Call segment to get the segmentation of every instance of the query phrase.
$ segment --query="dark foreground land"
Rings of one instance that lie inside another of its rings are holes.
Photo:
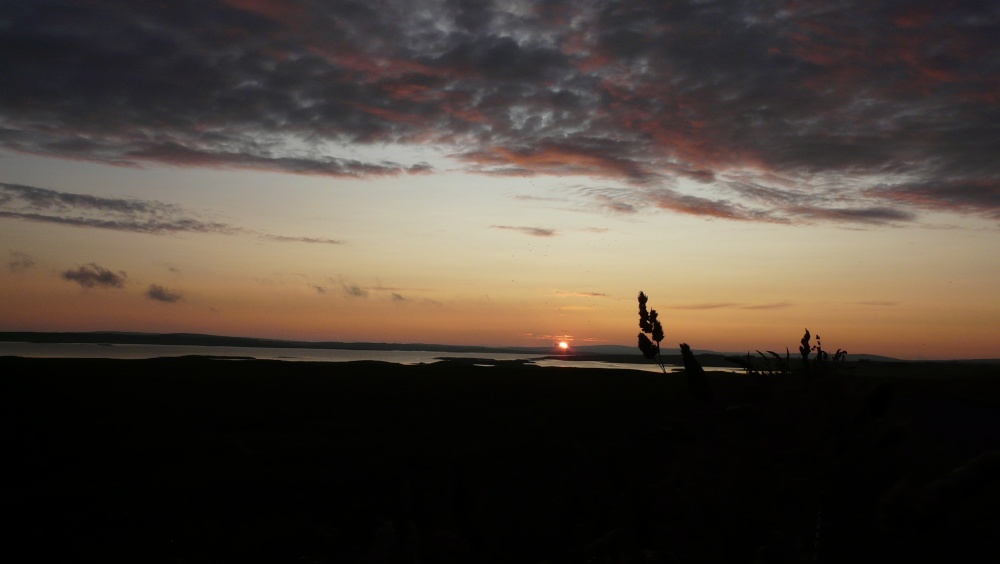
[[[994,559],[1000,547],[1000,371],[996,365],[866,364],[840,374],[814,378],[709,374],[715,397],[709,403],[688,392],[684,374],[534,367],[511,363],[482,368],[463,361],[411,367],[377,362],[315,363],[179,358],[147,360],[29,359],[0,357],[3,461],[4,559],[11,562],[274,563],[341,562],[403,563],[860,562],[968,562]]]

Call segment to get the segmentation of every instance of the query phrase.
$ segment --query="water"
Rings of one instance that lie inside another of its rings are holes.
[[[190,355],[247,358],[267,360],[329,362],[373,360],[409,365],[440,362],[443,357],[501,360],[526,360],[541,366],[622,369],[661,372],[656,364],[634,364],[588,361],[568,361],[543,359],[544,355],[426,351],[368,350],[332,349],[283,348],[130,344],[46,343],[0,342],[0,356],[14,356],[44,358],[90,358],[141,359],[186,356]]]
[[[662,373],[660,367],[654,363],[622,363],[595,361],[544,359],[544,355],[516,354],[508,353],[372,350],[241,347],[137,344],[46,343],[0,342],[0,356],[14,356],[44,358],[90,358],[141,359],[186,356],[190,355],[290,361],[333,362],[372,360],[396,363],[406,365],[440,363],[443,357],[502,360],[526,360],[536,365],[545,367],[598,368]],[[740,373],[744,371],[740,368],[720,368],[712,367],[705,370]],[[667,371],[680,370],[678,366],[667,366]]]

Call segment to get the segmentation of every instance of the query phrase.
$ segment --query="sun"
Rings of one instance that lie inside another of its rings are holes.
[[[557,344],[559,349],[564,350],[568,350],[569,346],[567,342],[563,341],[562,341]]]

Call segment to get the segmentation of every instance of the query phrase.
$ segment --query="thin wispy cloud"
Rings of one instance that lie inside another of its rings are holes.
[[[791,307],[793,304],[790,302],[783,302],[779,302],[760,304],[755,304],[742,306],[742,309],[753,310],[760,310],[781,309]]]
[[[608,298],[609,294],[598,292],[581,292],[567,291],[555,289],[552,293],[560,297],[573,297],[596,298]]]
[[[779,302],[756,304],[751,304],[727,302],[715,302],[695,304],[672,305],[669,309],[682,310],[702,310],[725,309],[760,310],[780,309],[790,307],[794,304],[783,301]]]
[[[718,302],[716,303],[686,304],[687,305],[674,305],[670,307],[670,309],[681,310],[705,310],[729,308],[737,308],[742,304],[738,304],[729,302]]]
[[[175,205],[155,201],[109,198],[63,192],[44,188],[0,182],[0,217],[66,225],[161,235],[170,233],[187,232],[234,234],[241,230],[222,223],[203,221]]]
[[[594,187],[583,186],[576,189],[577,193],[589,200],[592,205],[601,210],[617,214],[634,214],[647,205],[646,201],[641,192],[633,190],[606,186]]]
[[[412,297],[409,293],[414,292],[419,293],[427,291],[427,288],[411,287],[407,288],[403,287],[387,286],[380,283],[366,286],[352,282],[346,277],[341,277],[329,280],[338,286],[341,294],[349,298],[368,298],[374,296],[389,300],[395,303],[419,303],[441,305],[436,301],[426,298]],[[319,284],[312,284],[308,286],[320,294],[326,294],[331,292],[331,287]]]
[[[250,230],[220,222],[204,220],[193,212],[177,205],[148,200],[108,198],[65,192],[30,186],[0,182],[0,218],[7,218],[46,223],[157,235],[184,233],[205,233],[229,235],[250,235],[271,241],[328,244],[342,244],[340,240],[321,238],[276,235]]]
[[[78,284],[82,287],[87,289],[97,287],[113,288],[120,289],[124,288],[127,278],[127,274],[123,271],[114,272],[95,263],[91,263],[69,270],[64,271],[60,274],[64,279]]]
[[[518,232],[527,235],[537,237],[552,237],[556,235],[556,230],[548,228],[533,227],[527,226],[492,225],[491,228]]]
[[[8,254],[7,267],[9,271],[14,273],[21,272],[35,268],[35,261],[31,256],[25,253],[17,251],[10,251]]]
[[[295,237],[263,234],[258,235],[264,239],[279,242],[293,242],[304,243],[327,244],[337,245],[345,243],[341,240],[324,238],[304,237]]]
[[[630,198],[594,193],[594,208],[616,213],[658,210],[728,221],[881,224],[912,221],[925,210],[1000,218],[1000,97],[1000,8],[995,3],[967,0],[944,3],[826,2],[819,0],[779,4],[739,0],[725,4],[559,0],[537,3],[388,0],[375,6],[361,0],[256,2],[219,0],[185,3],[37,0],[7,11],[0,38],[0,149],[133,167],[152,165],[238,168],[335,177],[377,177],[435,173],[436,164],[392,156],[381,149],[389,144],[429,147],[464,171],[489,175],[582,176],[631,194]],[[42,211],[2,211],[8,217],[151,232],[227,229],[225,225],[194,221],[188,228],[144,216],[149,210],[120,208],[116,220],[55,213],[49,202]],[[751,177],[756,189],[735,192],[728,184]],[[110,201],[91,209],[109,214]]]
[[[529,338],[540,340],[551,341],[565,341],[569,343],[573,342],[575,340],[574,336],[567,334],[555,335],[551,334],[547,334],[535,335],[531,333],[524,335]]]

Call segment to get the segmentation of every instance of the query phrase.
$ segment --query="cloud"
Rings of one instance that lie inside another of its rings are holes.
[[[351,282],[346,277],[340,276],[336,280],[330,279],[340,286],[340,290],[347,298],[369,298],[373,292],[397,304],[420,304],[441,305],[440,302],[426,298],[414,298],[408,293],[413,292],[426,292],[428,288],[412,287],[397,287],[378,283],[374,285],[364,286]],[[318,294],[324,294],[331,291],[329,287],[321,285],[310,285]]]
[[[645,203],[641,196],[633,191],[619,188],[602,187],[600,188],[582,188],[578,190],[580,194],[589,199],[600,209],[617,214],[624,214],[628,215],[638,213]]]
[[[782,301],[784,302],[779,302],[760,304],[742,306],[742,309],[753,310],[778,309],[786,308],[792,306],[792,303]]]
[[[674,305],[669,309],[682,310],[707,310],[712,309],[735,308],[740,307],[740,304],[729,302],[715,302],[711,303],[692,304],[684,305]]]
[[[726,200],[716,200],[687,194],[683,194],[671,189],[664,188],[648,193],[648,199],[649,203],[659,208],[685,214],[733,220],[748,220],[754,217],[753,211],[738,204],[732,203]]]
[[[66,225],[152,234],[162,234],[184,232],[216,233],[229,234],[238,233],[239,229],[222,223],[201,221],[178,206],[161,202],[108,198],[63,192],[18,184],[0,183],[0,217]]]
[[[899,205],[911,205],[926,209],[933,209],[982,214],[1000,220],[1000,177],[995,178],[967,179],[957,179],[950,181],[884,185],[872,188],[867,193],[895,202]]]
[[[554,229],[534,227],[497,225],[492,225],[491,228],[515,231],[527,235],[538,237],[551,237],[556,235],[556,231]]]
[[[116,273],[95,263],[90,263],[79,267],[75,270],[66,270],[60,275],[65,279],[74,282],[85,288],[92,288],[97,286],[111,288],[116,288],[120,289],[124,287],[127,276],[123,270]]]
[[[10,251],[8,254],[10,258],[7,263],[7,266],[10,271],[16,273],[31,269],[35,267],[35,261],[31,256],[25,253],[17,251]]]
[[[606,293],[594,292],[576,292],[557,290],[552,290],[553,294],[562,297],[570,297],[601,298],[606,298],[610,296]]]
[[[6,218],[63,225],[158,235],[182,233],[207,233],[229,235],[246,234],[273,241],[327,244],[343,244],[340,240],[323,238],[295,237],[257,232],[224,223],[200,219],[196,214],[177,205],[150,200],[107,198],[96,196],[57,191],[38,187],[0,182],[0,218]]]
[[[798,217],[812,219],[824,219],[832,221],[877,224],[913,221],[916,217],[916,213],[903,209],[883,207],[857,208],[816,208],[798,207],[790,210]]]
[[[153,284],[147,289],[146,296],[155,301],[159,301],[167,303],[175,303],[182,300],[183,298],[182,294],[177,291],[168,289],[162,286]]]
[[[680,305],[674,305],[669,309],[682,310],[696,310],[729,309],[759,310],[774,309],[780,309],[790,307],[792,302],[779,302],[759,304],[745,304],[729,302],[716,302],[696,304]]]
[[[939,3],[806,1],[780,4],[753,1],[681,3],[556,0],[534,3],[387,0],[374,7],[362,1],[230,0],[173,3],[37,0],[7,11],[0,36],[0,149],[132,167],[158,165],[235,168],[338,177],[373,177],[434,173],[442,167],[386,149],[389,145],[428,148],[470,172],[493,175],[572,175],[624,191],[617,197],[595,192],[594,206],[609,212],[665,211],[728,221],[889,223],[914,220],[918,211],[936,210],[998,218],[996,146],[1000,144],[1000,16],[994,4],[972,0]],[[123,210],[104,227],[158,231],[184,230],[168,221],[160,226],[140,210]],[[5,209],[3,216],[87,225],[99,218]],[[734,191],[729,183],[753,176],[756,190]]]
[[[341,240],[322,238],[300,237],[279,236],[277,235],[261,234],[260,237],[266,239],[278,242],[298,242],[305,243],[328,244],[337,245],[345,243]]]
[[[350,284],[341,282],[341,287],[344,294],[345,295],[351,298],[367,298],[369,294],[368,290],[359,286],[355,284]]]

